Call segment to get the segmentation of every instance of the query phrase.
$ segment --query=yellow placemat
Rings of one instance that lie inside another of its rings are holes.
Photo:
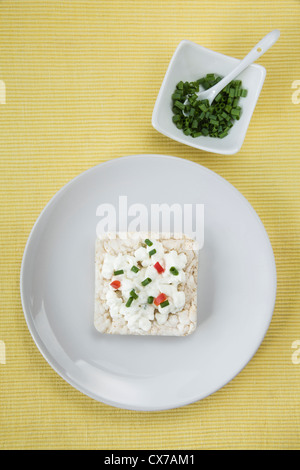
[[[0,449],[155,449],[229,449],[236,448],[295,449],[300,447],[299,385],[300,367],[297,346],[300,336],[299,252],[300,100],[300,4],[299,0],[263,1],[139,0],[104,1],[0,1],[0,104],[1,222],[0,397]],[[20,264],[25,244],[33,224],[46,203],[64,184],[87,168],[116,157],[139,153],[159,153],[182,157],[202,164],[229,180],[249,201],[262,219],[272,243],[277,264],[278,290],[275,312],[268,332],[256,355],[236,378],[221,390],[206,399],[179,409],[153,413],[119,410],[94,401],[75,390],[56,374],[39,353],[28,331],[21,308],[19,289]],[[151,116],[155,100],[171,56],[181,39],[189,39],[219,52],[241,58],[268,32],[276,28],[281,30],[280,40],[258,61],[267,68],[267,77],[241,151],[233,156],[212,155],[174,142],[156,132],[151,125]],[[4,105],[4,84],[7,92]]]

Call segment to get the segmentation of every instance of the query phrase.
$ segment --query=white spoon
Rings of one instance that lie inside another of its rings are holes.
[[[211,104],[220,91],[229,83],[234,79],[247,67],[255,61],[262,55],[276,42],[280,35],[280,31],[276,29],[266,35],[245,57],[233,70],[214,86],[204,91],[197,93],[198,99],[201,100],[208,100],[210,104]]]

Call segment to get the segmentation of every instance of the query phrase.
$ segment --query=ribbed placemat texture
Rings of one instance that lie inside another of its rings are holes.
[[[0,333],[0,449],[7,449],[247,449],[295,449],[300,447],[299,385],[300,365],[292,358],[294,341],[300,340],[299,248],[300,210],[299,204],[300,146],[299,142],[300,90],[300,4],[299,0],[263,1],[135,0],[96,1],[0,1],[0,79],[6,84],[6,104],[0,104],[1,210],[0,266],[1,272]],[[94,165],[121,156],[142,153],[157,153],[183,157],[208,167],[228,180],[249,200],[265,225],[273,247],[277,265],[278,287],[276,305],[271,325],[259,350],[241,373],[225,387],[206,399],[179,409],[153,413],[120,410],[94,401],[75,390],[54,372],[38,351],[27,328],[20,301],[19,284],[20,266],[25,244],[34,222],[49,199],[69,180]],[[172,141],[151,128],[151,116],[157,94],[173,52],[182,39],[188,39],[219,52],[241,58],[268,32],[277,27],[281,32],[281,38],[258,62],[266,67],[267,76],[241,151],[233,157],[209,154]]]

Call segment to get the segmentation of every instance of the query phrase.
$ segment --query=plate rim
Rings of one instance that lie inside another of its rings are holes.
[[[243,194],[231,183],[225,178],[214,171],[190,159],[169,155],[149,153],[119,156],[90,167],[73,177],[56,192],[45,205],[36,219],[29,233],[23,252],[20,270],[20,294],[23,313],[28,329],[35,344],[41,354],[50,366],[61,378],[75,389],[83,394],[96,401],[116,408],[137,411],[154,412],[180,408],[204,399],[220,390],[234,379],[249,363],[256,354],[264,339],[271,323],[275,307],[277,292],[277,274],[275,257],[272,246],[267,232],[261,219],[253,207]],[[63,192],[67,191],[68,187],[91,172],[100,167],[117,164],[119,160],[129,160],[133,159],[150,158],[162,158],[180,161],[185,164],[200,167],[203,172],[208,174],[218,180],[234,192],[247,207],[256,219],[265,238],[268,245],[272,260],[273,282],[273,297],[270,303],[270,309],[266,318],[266,322],[265,327],[256,343],[251,355],[230,378],[223,381],[222,384],[203,394],[198,394],[192,398],[180,401],[169,405],[156,406],[135,406],[126,404],[126,400],[121,403],[106,399],[88,391],[80,384],[70,378],[59,369],[59,364],[44,344],[36,329],[31,313],[25,309],[24,275],[27,253],[34,233],[42,217],[56,201]]]

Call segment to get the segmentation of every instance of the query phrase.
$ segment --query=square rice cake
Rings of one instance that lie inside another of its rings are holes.
[[[197,286],[198,252],[196,241],[183,234],[167,238],[166,234],[135,232],[137,233],[106,233],[96,240],[95,255],[95,299],[94,322],[95,327],[100,333],[130,335],[148,335],[187,336],[195,330],[197,323]]]

